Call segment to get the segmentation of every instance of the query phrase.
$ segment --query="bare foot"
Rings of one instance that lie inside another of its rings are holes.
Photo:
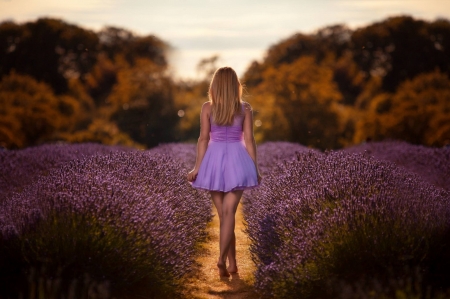
[[[223,263],[219,263],[218,261],[217,266],[219,270],[219,275],[222,277],[229,277],[230,275],[226,268],[225,264]]]
[[[232,266],[233,265],[229,265],[229,267],[227,269],[229,273],[234,273],[232,274],[237,273],[238,273],[238,269],[236,265]]]

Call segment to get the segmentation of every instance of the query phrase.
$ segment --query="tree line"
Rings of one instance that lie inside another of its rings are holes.
[[[172,141],[178,117],[174,112],[174,82],[167,72],[168,65],[166,57],[169,46],[162,40],[154,36],[138,36],[127,30],[113,27],[107,27],[97,33],[59,20],[46,18],[18,25],[12,22],[0,23],[0,145],[9,148],[19,148],[47,142],[63,141],[68,142],[99,142],[107,144],[122,144],[149,147],[165,142]]]
[[[270,47],[262,61],[254,61],[241,78],[246,87],[245,99],[254,107],[255,133],[257,141],[282,140],[295,142],[322,149],[338,148],[370,140],[398,139],[417,144],[443,146],[450,143],[450,22],[444,18],[429,22],[399,15],[352,31],[344,25],[327,26],[311,34],[295,34]],[[139,36],[125,29],[108,27],[96,32],[55,19],[44,18],[36,21],[19,24],[8,21],[0,24],[0,146],[8,148],[21,148],[47,142],[95,142],[150,147],[166,142],[195,140],[198,136],[200,106],[207,98],[208,83],[212,72],[218,65],[217,57],[204,58],[197,66],[205,74],[204,79],[193,81],[175,81],[168,69],[167,55],[171,49],[167,43],[155,36]]]

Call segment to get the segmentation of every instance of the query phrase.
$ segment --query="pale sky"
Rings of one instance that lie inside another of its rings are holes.
[[[390,16],[407,15],[430,21],[440,18],[450,19],[450,0],[271,0],[183,0],[33,0],[0,0],[0,21],[9,20],[20,22],[33,21],[40,17],[60,18],[67,22],[91,29],[98,30],[105,26],[114,26],[126,29],[141,35],[153,34],[170,44],[174,50],[170,60],[175,76],[183,78],[196,78],[196,66],[200,60],[216,54],[220,56],[220,65],[229,65],[242,75],[252,60],[262,60],[268,47],[297,32],[311,33],[323,27],[338,24],[346,24],[352,28],[363,26],[386,18]]]

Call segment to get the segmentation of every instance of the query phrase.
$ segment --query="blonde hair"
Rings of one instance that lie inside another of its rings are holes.
[[[230,67],[223,67],[216,70],[211,81],[208,94],[211,105],[211,112],[215,123],[219,125],[231,125],[236,114],[241,112],[241,108],[242,86],[235,71]]]

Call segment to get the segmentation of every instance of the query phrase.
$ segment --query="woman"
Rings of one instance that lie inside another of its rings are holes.
[[[257,164],[256,146],[253,134],[252,110],[250,105],[242,100],[242,87],[234,70],[230,66],[217,69],[211,81],[208,95],[210,100],[202,105],[200,135],[197,145],[197,155],[194,169],[188,173],[188,179],[194,188],[209,190],[220,220],[220,252],[217,264],[220,276],[227,276],[238,271],[236,260],[236,243],[234,231],[235,225],[235,215],[243,190],[258,186],[261,180]],[[228,256],[228,269],[225,265]]]

